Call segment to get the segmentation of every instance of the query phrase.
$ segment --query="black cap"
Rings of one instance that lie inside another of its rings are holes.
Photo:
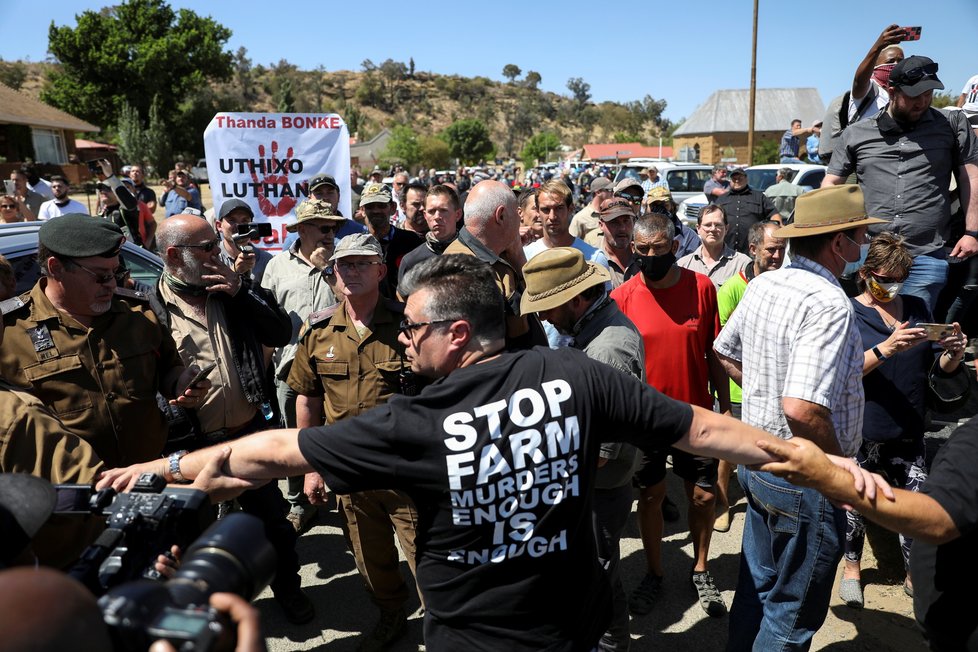
[[[744,168],[742,167],[737,167],[729,171],[729,176],[733,177],[732,176],[737,174],[744,175],[746,176],[746,172]]]
[[[889,76],[889,86],[898,88],[905,94],[911,97],[916,97],[929,90],[940,90],[946,88],[937,76],[938,64],[927,57],[914,55],[904,59],[895,65]]]
[[[254,219],[254,213],[251,207],[247,203],[242,200],[234,198],[226,200],[222,203],[218,216],[218,219],[222,220],[234,210],[243,210],[247,212],[250,218]]]
[[[81,258],[97,256],[108,258],[118,254],[125,239],[123,232],[117,225],[108,220],[79,213],[69,213],[43,223],[38,232],[39,243],[56,255],[74,258]]]
[[[332,176],[324,174],[319,174],[308,181],[308,188],[310,192],[316,188],[323,185],[330,185],[338,191],[340,190],[338,185]]]

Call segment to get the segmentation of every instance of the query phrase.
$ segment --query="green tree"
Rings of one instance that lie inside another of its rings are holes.
[[[116,125],[123,104],[127,102],[137,110],[141,118],[147,116],[154,96],[160,93],[170,108],[207,86],[210,81],[226,81],[231,78],[233,55],[224,49],[232,32],[211,18],[200,16],[192,10],[182,9],[176,12],[163,0],[125,0],[120,4],[78,14],[76,27],[50,25],[48,49],[59,64],[49,75],[48,84],[42,92],[42,100],[95,124]],[[180,126],[180,115],[169,109],[165,115],[171,126]]]
[[[382,155],[385,160],[396,159],[407,167],[415,166],[421,160],[421,150],[418,136],[410,126],[398,125],[391,128],[391,136]]]
[[[494,150],[488,129],[483,121],[476,119],[458,120],[447,127],[442,134],[448,144],[451,156],[460,160],[462,164],[475,164],[487,158]]]
[[[532,90],[536,90],[539,85],[542,81],[542,77],[538,72],[530,70],[527,73],[524,79],[524,83],[526,87]]]
[[[560,146],[560,141],[556,134],[550,131],[545,131],[532,135],[523,147],[521,154],[521,158],[527,168],[537,164],[546,162],[551,153],[555,152]]]
[[[171,135],[164,119],[164,111],[160,95],[155,95],[150,108],[148,126],[144,137],[145,158],[153,169],[161,176],[172,167],[172,156]]]
[[[762,140],[754,145],[753,152],[753,165],[775,163],[779,162],[779,142],[775,140]]]
[[[590,84],[586,83],[582,78],[570,78],[567,83],[567,87],[571,92],[577,107],[578,112],[582,111],[591,98],[590,89]]]
[[[502,70],[502,75],[509,80],[512,85],[515,81],[522,73],[521,69],[514,64],[506,64]]]
[[[440,138],[432,136],[422,136],[419,140],[420,158],[419,160],[420,164],[427,168],[445,169],[451,164],[451,155],[448,144]]]
[[[950,91],[945,92],[936,92],[933,94],[932,105],[935,108],[940,109],[956,105],[957,99]]]
[[[277,111],[281,113],[290,113],[295,112],[295,101],[291,79],[284,79],[280,86],[277,95]]]
[[[133,164],[143,164],[145,160],[145,149],[144,128],[137,110],[127,102],[122,106],[116,128],[117,133],[118,153],[121,159],[125,162]]]
[[[0,59],[0,82],[16,90],[20,89],[27,77],[27,66],[21,61],[6,62]]]

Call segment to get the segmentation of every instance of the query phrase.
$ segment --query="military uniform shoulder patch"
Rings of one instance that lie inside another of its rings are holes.
[[[311,327],[328,320],[330,318],[337,312],[340,304],[338,303],[322,310],[316,311],[310,314],[307,320],[308,325]]]
[[[15,311],[27,305],[21,297],[13,297],[0,302],[0,314],[6,315]]]
[[[149,302],[150,299],[147,293],[141,291],[120,287],[115,288],[115,295],[127,299],[132,299],[140,301]]]

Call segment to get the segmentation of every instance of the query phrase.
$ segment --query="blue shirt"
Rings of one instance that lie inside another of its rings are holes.
[[[191,195],[191,200],[189,201],[180,196],[177,192],[171,190],[166,194],[165,209],[165,218],[182,213],[185,208],[190,207],[198,210],[203,211],[200,195],[198,190],[194,188],[188,188],[184,189]]]

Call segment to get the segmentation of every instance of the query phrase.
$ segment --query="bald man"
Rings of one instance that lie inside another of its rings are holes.
[[[158,250],[164,262],[164,273],[158,285],[158,294],[168,316],[169,326],[181,358],[203,368],[216,365],[210,376],[212,386],[195,412],[199,427],[197,441],[209,444],[238,438],[248,433],[267,428],[278,419],[273,408],[275,391],[270,381],[263,347],[274,348],[288,345],[292,334],[291,320],[270,291],[253,282],[250,275],[238,275],[222,260],[219,237],[200,216],[181,214],[173,216],[161,224],[157,233]],[[295,553],[296,531],[285,517],[288,507],[276,483],[271,483],[242,495],[238,500],[244,510],[262,519],[269,539],[278,551],[278,568],[272,590],[287,619],[294,624],[309,622],[314,614],[312,603],[301,591],[297,557]],[[186,450],[170,454],[170,460],[177,464]]]
[[[520,304],[525,285],[521,269],[526,262],[519,234],[520,221],[517,211],[517,200],[512,190],[501,182],[488,180],[475,185],[468,194],[464,207],[464,226],[459,232],[458,238],[445,250],[443,254],[465,254],[474,256],[490,265],[505,300],[506,326],[506,348],[528,348],[535,345],[547,346],[548,342],[540,320],[535,314],[521,315]]]

